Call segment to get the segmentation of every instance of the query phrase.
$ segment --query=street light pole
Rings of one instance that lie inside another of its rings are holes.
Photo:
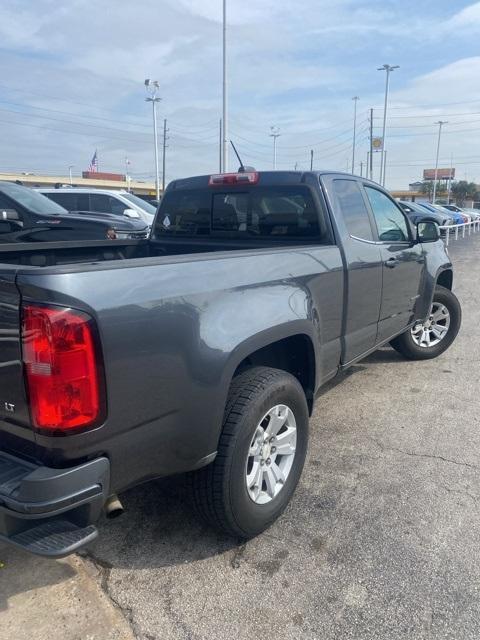
[[[448,122],[446,121],[439,121],[434,124],[439,124],[438,134],[436,154],[436,161],[435,168],[434,183],[432,201],[433,205],[435,203],[437,187],[438,171],[439,154],[442,126]]]
[[[388,64],[384,64],[383,66],[378,68],[377,70],[382,71],[386,71],[385,99],[384,102],[383,126],[382,135],[382,150],[380,172],[380,183],[383,187],[385,184],[385,147],[386,127],[387,109],[389,86],[389,79],[390,73],[394,70],[400,67],[397,65],[392,66]]]
[[[223,171],[228,172],[229,165],[228,160],[229,147],[228,142],[228,119],[227,115],[228,103],[227,68],[227,11],[226,0],[223,0],[223,85],[222,108],[222,126],[223,130],[222,137],[222,157]]]
[[[356,133],[357,111],[357,103],[360,97],[356,96],[355,95],[352,99],[354,102],[354,110],[353,133],[352,156],[352,174],[356,173],[355,172],[355,161],[356,139]]]
[[[280,132],[279,128],[275,126],[270,126],[271,132],[269,135],[273,138],[273,169],[276,170],[277,162],[277,146],[276,142],[278,137],[281,135]]]
[[[155,174],[156,196],[157,201],[159,201],[160,197],[159,169],[158,146],[157,121],[156,104],[161,101],[161,97],[157,97],[157,92],[159,88],[159,84],[157,80],[153,81],[146,79],[145,82],[145,86],[150,95],[145,100],[152,103],[153,123],[154,144],[155,156]]]
[[[70,186],[74,185],[73,184],[73,179],[72,170],[74,166],[75,165],[69,165],[69,176]]]

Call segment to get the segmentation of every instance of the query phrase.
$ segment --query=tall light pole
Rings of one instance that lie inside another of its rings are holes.
[[[356,139],[356,133],[357,111],[357,103],[359,99],[359,96],[355,96],[351,99],[354,101],[354,112],[353,129],[353,133],[352,156],[352,174],[356,173],[355,172],[355,161]]]
[[[149,95],[145,100],[152,103],[153,121],[154,146],[155,154],[155,174],[156,196],[157,201],[159,201],[160,197],[159,168],[158,149],[157,120],[156,104],[161,101],[161,97],[157,97],[157,93],[159,89],[159,83],[155,80],[146,79],[144,84]]]
[[[226,0],[223,0],[223,81],[222,104],[222,126],[223,130],[222,135],[222,157],[223,171],[228,173],[228,155],[229,151],[228,138],[228,119],[227,115],[228,103],[227,68],[227,11]]]
[[[69,176],[70,186],[74,185],[73,184],[73,179],[72,170],[74,166],[75,165],[69,165],[68,170],[69,168]]]
[[[277,138],[281,135],[280,132],[279,128],[275,126],[270,127],[271,131],[272,132],[268,135],[273,138],[273,169],[276,170],[277,160]]]
[[[442,127],[445,124],[447,124],[447,121],[439,121],[434,124],[438,124],[439,127],[438,132],[437,146],[436,153],[436,161],[435,168],[434,183],[433,192],[432,203],[435,203],[437,186],[438,172],[439,153]]]
[[[392,66],[388,64],[384,64],[383,66],[378,68],[377,70],[382,71],[386,71],[385,99],[384,104],[383,124],[382,137],[382,150],[380,172],[380,183],[383,187],[385,183],[385,163],[384,165],[385,157],[385,145],[386,129],[387,107],[388,99],[389,83],[389,79],[390,73],[394,70],[400,67],[397,65]]]

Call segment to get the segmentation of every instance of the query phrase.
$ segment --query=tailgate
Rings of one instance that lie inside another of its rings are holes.
[[[32,453],[33,432],[30,427],[30,422],[23,378],[20,338],[20,295],[15,283],[15,270],[0,272],[0,449],[18,451],[25,453]],[[25,440],[30,441],[30,447]]]

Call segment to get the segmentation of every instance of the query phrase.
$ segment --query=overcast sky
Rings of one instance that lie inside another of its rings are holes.
[[[460,179],[480,180],[480,2],[425,0],[229,0],[229,34],[230,134],[246,162],[264,170],[272,167],[272,139],[268,136],[271,125],[279,126],[278,168],[308,168],[311,147],[315,153],[315,168],[345,169],[351,163],[353,96],[358,94],[358,123],[357,174],[367,152],[367,113],[374,106],[375,133],[380,134],[385,74],[375,69],[384,63],[401,65],[391,76],[390,113],[387,134],[387,187],[407,188],[408,183],[421,177],[422,169],[434,167],[437,120],[448,120],[442,138],[440,166],[449,167],[451,153]],[[154,177],[150,105],[145,102],[144,78],[158,79],[160,86],[159,118],[168,118],[167,179],[218,170],[218,123],[221,113],[221,0],[67,0],[3,0],[0,6],[0,171],[14,170],[66,175],[71,163],[76,174],[86,169],[96,148],[101,171],[124,171],[125,156],[130,159],[132,176]]]

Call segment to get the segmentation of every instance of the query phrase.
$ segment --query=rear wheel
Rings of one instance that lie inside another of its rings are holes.
[[[256,367],[242,373],[233,380],[229,393],[217,455],[213,463],[192,475],[195,503],[201,515],[212,524],[226,533],[244,538],[250,538],[261,532],[279,517],[288,504],[297,485],[303,469],[308,441],[308,409],[304,391],[296,378],[283,371],[265,367]]]
[[[458,333],[461,322],[461,309],[458,299],[451,291],[441,286],[437,286],[429,314],[425,321],[416,323],[411,329],[391,341],[391,346],[407,358],[420,360],[435,358],[445,351],[454,341]]]

